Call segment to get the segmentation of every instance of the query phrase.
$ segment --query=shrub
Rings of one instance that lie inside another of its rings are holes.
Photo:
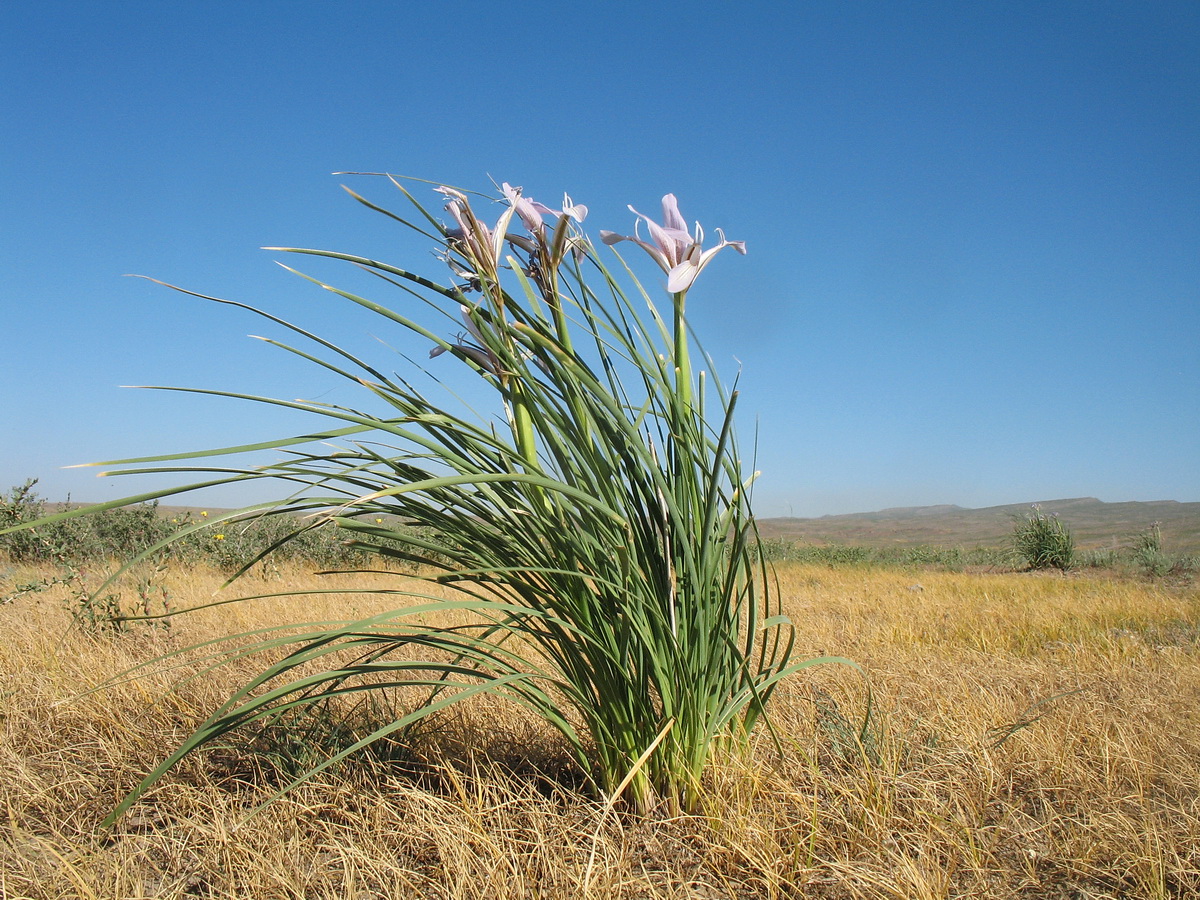
[[[350,547],[344,534],[328,521],[315,522],[284,514],[276,514],[198,523],[185,518],[178,526],[181,537],[167,548],[172,556],[189,562],[206,564],[230,574],[243,572],[256,565],[271,566],[294,563],[329,569],[362,564],[367,558],[365,554]],[[205,527],[194,528],[199,523]]]
[[[98,515],[64,519],[47,526],[50,541],[61,549],[62,554],[75,563],[116,559],[129,559],[145,552],[171,537],[176,529],[158,513],[157,504],[153,502],[108,510]]]
[[[44,504],[33,489],[38,479],[28,479],[23,485],[14,487],[0,497],[0,550],[11,560],[17,562],[47,559],[48,548],[39,531],[24,526],[44,518]]]
[[[12,488],[0,498],[0,551],[14,561],[55,563],[63,565],[131,558],[170,538],[175,528],[158,514],[156,502],[106,509],[95,515],[69,515],[88,508],[67,506],[68,516],[45,521],[45,504],[33,489],[38,479],[29,479],[21,486]],[[33,524],[37,526],[4,533],[4,529]]]
[[[1075,546],[1069,528],[1055,514],[1047,515],[1036,504],[1024,518],[1017,518],[1014,526],[1013,543],[1014,552],[1031,569],[1057,568],[1065,571],[1074,564]]]
[[[208,565],[231,574],[259,565],[302,564],[325,570],[366,564],[371,555],[351,545],[347,535],[331,521],[313,521],[286,514],[255,516],[209,523],[205,518],[195,519],[189,514],[167,520],[154,502],[90,511],[88,507],[66,505],[65,512],[46,521],[44,501],[32,490],[38,479],[31,479],[0,496],[0,552],[12,561],[76,566],[129,560],[139,556],[153,556],[156,563],[172,560],[191,565]],[[431,537],[430,531],[392,522],[388,526]],[[412,564],[391,564],[392,568],[411,572]],[[383,544],[399,551],[400,544],[384,539]]]

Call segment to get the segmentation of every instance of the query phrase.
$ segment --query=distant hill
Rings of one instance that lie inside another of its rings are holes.
[[[1034,503],[1024,503],[973,509],[952,505],[894,508],[874,512],[807,518],[774,518],[757,521],[763,537],[816,544],[839,543],[874,547],[949,546],[1001,546],[1012,534],[1014,516],[1027,515]],[[1128,546],[1132,536],[1156,522],[1160,522],[1165,549],[1179,553],[1200,553],[1200,502],[1155,501],[1107,503],[1092,497],[1041,501],[1037,503],[1046,514],[1056,514],[1069,526],[1080,549]]]
[[[953,505],[891,508],[872,512],[805,518],[784,517],[758,520],[759,529],[764,538],[815,544],[840,544],[876,547],[940,546],[945,547],[1002,547],[1012,534],[1014,516],[1025,516],[1035,503],[1021,503],[974,509]],[[1036,501],[1046,514],[1057,514],[1070,528],[1080,549],[1127,547],[1134,535],[1156,522],[1160,522],[1165,550],[1175,553],[1200,554],[1200,502],[1157,501],[1103,502],[1093,497]],[[159,515],[199,520],[203,507],[159,506]],[[46,512],[58,511],[64,504],[46,503]],[[211,516],[230,511],[208,507]]]

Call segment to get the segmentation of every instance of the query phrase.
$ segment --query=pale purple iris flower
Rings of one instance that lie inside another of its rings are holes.
[[[457,342],[452,344],[450,348],[439,346],[430,351],[429,357],[434,358],[443,354],[449,349],[457,350],[474,361],[481,369],[494,375],[499,375],[502,367],[499,358],[487,348],[482,334],[471,316],[470,307],[460,305],[461,315],[467,329],[467,333],[460,333],[457,337]]]
[[[449,251],[443,256],[455,274],[468,280],[465,290],[485,290],[487,285],[497,283],[506,242],[533,255],[545,251],[545,224],[542,216],[552,216],[561,223],[566,217],[582,223],[588,211],[586,206],[573,203],[570,197],[564,194],[563,209],[555,210],[523,196],[521,188],[504,183],[501,188],[508,204],[493,229],[478,219],[465,194],[448,186],[438,186],[434,190],[448,198],[445,207],[457,227],[445,230],[449,241],[448,249],[465,261],[466,267]],[[451,349],[472,360],[484,371],[498,376],[503,373],[499,358],[487,347],[479,328],[471,316],[471,309],[465,305],[460,307],[467,331],[458,334],[455,341],[429,351],[432,359]],[[514,215],[518,217],[536,241],[507,231]],[[568,237],[565,246],[572,246],[575,237]]]
[[[458,226],[448,234],[462,243],[464,257],[477,269],[475,274],[494,281],[497,276],[510,220],[516,211],[514,207],[506,208],[494,228],[489,228],[477,219],[464,194],[452,188],[441,186],[433,189],[450,198],[445,207]]]
[[[564,193],[562,210],[552,210],[533,200],[534,203],[542,213],[557,216],[565,216],[569,217],[578,223],[582,223],[588,214],[588,206],[581,204],[574,204],[570,196]]]
[[[719,251],[728,246],[745,255],[745,242],[726,240],[722,229],[716,229],[721,241],[709,250],[703,250],[704,231],[697,222],[694,233],[689,233],[686,222],[680,214],[676,198],[672,193],[663,196],[663,224],[659,224],[630,206],[630,210],[646,223],[652,242],[642,240],[638,234],[627,236],[608,231],[600,231],[602,241],[609,246],[627,240],[637,244],[647,251],[668,276],[667,289],[672,294],[685,292],[691,287],[698,274]]]
[[[537,201],[524,197],[520,187],[513,187],[506,182],[502,184],[502,192],[517,215],[531,234],[541,234],[545,228],[542,216],[552,216],[556,218],[567,216],[581,223],[589,212],[586,206],[573,204],[570,197],[564,193],[564,201],[562,210],[554,210]]]

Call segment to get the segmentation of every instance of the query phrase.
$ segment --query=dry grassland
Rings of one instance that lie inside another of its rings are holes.
[[[1098,578],[785,567],[778,573],[804,652],[848,655],[866,668],[874,705],[865,741],[855,737],[867,699],[861,676],[842,667],[799,676],[777,695],[774,715],[784,754],[756,733],[749,754],[731,755],[713,771],[703,816],[635,818],[588,799],[551,739],[511,708],[482,703],[446,720],[391,766],[348,764],[248,817],[279,777],[236,747],[187,760],[106,834],[97,825],[125,793],[252,671],[252,664],[236,664],[166,690],[196,666],[88,692],[90,688],[147,659],[230,631],[375,612],[381,601],[348,594],[227,606],[176,621],[173,627],[98,638],[68,630],[62,598],[46,591],[0,606],[0,898],[574,898],[1062,898],[1191,897],[1200,892],[1200,601],[1197,589]],[[178,605],[202,603],[220,582],[213,574],[173,572],[167,588]],[[243,581],[241,591],[311,585],[312,578],[284,576],[269,582]]]

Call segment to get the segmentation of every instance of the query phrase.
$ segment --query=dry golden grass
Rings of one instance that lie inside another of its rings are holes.
[[[152,675],[89,693],[90,688],[149,658],[230,631],[377,611],[381,601],[350,595],[225,606],[176,621],[173,627],[98,638],[68,629],[62,596],[45,591],[0,606],[0,795],[6,818],[0,841],[0,898],[696,898],[1187,897],[1200,892],[1200,601],[1197,591],[1100,578],[783,567],[779,576],[805,652],[844,654],[864,664],[874,697],[866,741],[854,736],[865,709],[864,679],[843,667],[800,676],[777,694],[774,717],[785,751],[780,758],[765,735],[755,735],[750,754],[731,754],[713,772],[703,816],[633,818],[582,795],[552,738],[511,709],[482,702],[441,725],[411,756],[388,767],[359,763],[328,773],[248,818],[279,778],[235,749],[195,756],[166,778],[108,834],[96,827],[121,796],[255,669],[242,662],[167,690],[186,670]],[[171,572],[167,590],[179,606],[204,602],[220,581],[210,572]],[[260,585],[279,590],[312,585],[312,578],[286,575]]]

